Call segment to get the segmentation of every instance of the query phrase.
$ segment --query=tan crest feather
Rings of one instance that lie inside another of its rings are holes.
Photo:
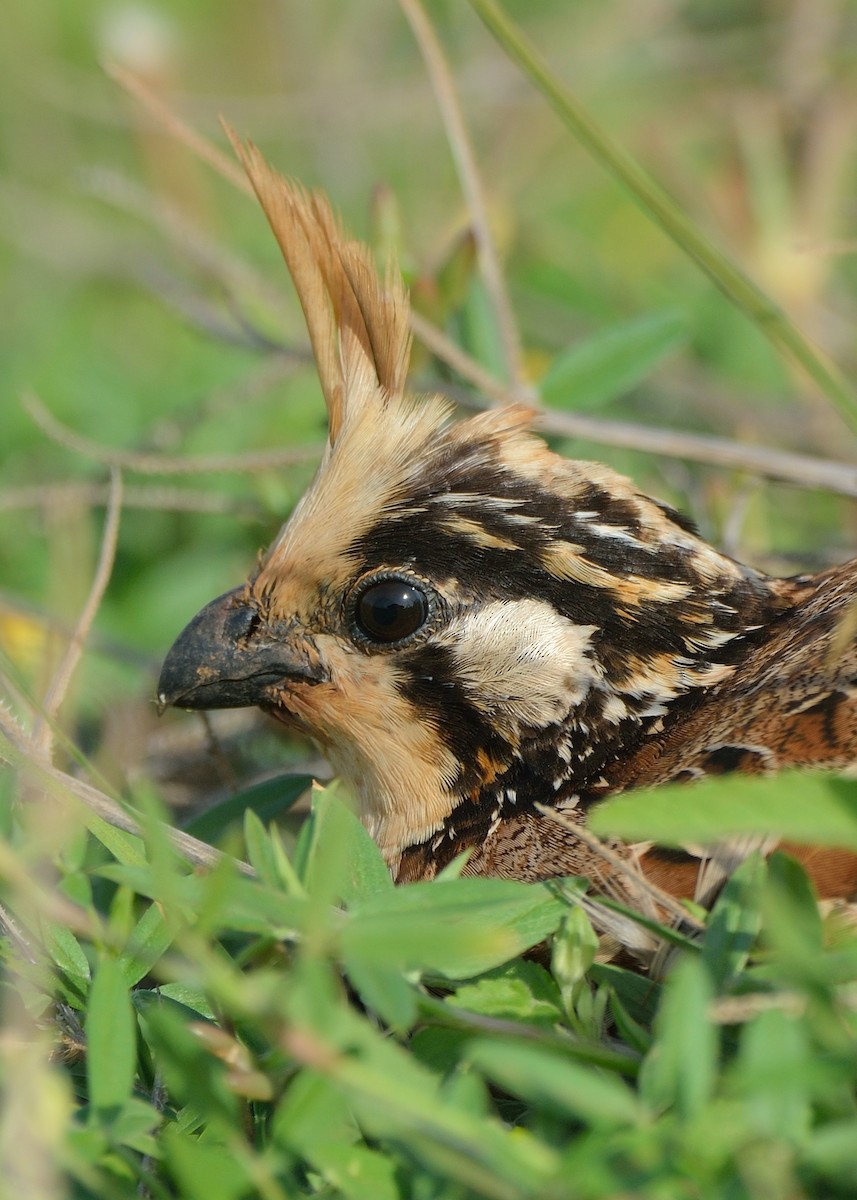
[[[332,445],[349,418],[359,410],[403,396],[410,354],[409,299],[397,269],[390,267],[382,281],[367,248],[360,243],[347,239],[324,194],[309,192],[275,172],[252,143],[243,144],[227,123],[223,125],[246,172],[279,245],[301,302],[329,415],[329,438]]]

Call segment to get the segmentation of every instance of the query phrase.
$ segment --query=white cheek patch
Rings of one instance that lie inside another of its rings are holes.
[[[473,706],[490,718],[493,726],[514,739],[523,727],[540,728],[562,720],[602,678],[591,652],[591,638],[597,627],[575,625],[547,603],[535,600],[499,601],[467,613],[452,621],[438,640],[451,650],[455,665],[455,675]]]

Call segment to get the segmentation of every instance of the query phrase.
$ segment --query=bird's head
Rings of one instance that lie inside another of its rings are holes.
[[[249,582],[210,603],[186,626],[165,661],[159,685],[159,702],[193,709],[257,705],[314,738],[356,792],[364,821],[393,866],[404,849],[441,834],[471,811],[490,821],[505,810],[596,791],[625,740],[663,720],[675,703],[728,677],[748,627],[763,621],[771,595],[764,579],[713,550],[673,511],[638,493],[631,483],[603,466],[561,459],[527,429],[532,413],[517,406],[454,422],[446,402],[436,397],[412,399],[404,391],[410,345],[408,295],[395,271],[379,278],[365,247],[345,239],[325,200],[278,177],[255,150],[236,145],[294,279],[304,309],[330,418],[329,443],[314,481]]]

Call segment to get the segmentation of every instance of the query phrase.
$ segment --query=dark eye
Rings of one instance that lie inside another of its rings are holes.
[[[359,597],[355,610],[356,621],[362,632],[372,641],[380,643],[392,643],[400,641],[417,632],[425,623],[429,614],[429,603],[423,590],[409,580],[397,579],[385,579],[372,584],[365,589]]]

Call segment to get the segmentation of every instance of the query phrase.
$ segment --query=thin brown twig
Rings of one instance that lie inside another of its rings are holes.
[[[545,432],[583,439],[598,443],[749,472],[802,487],[821,489],[848,496],[857,496],[857,466],[823,458],[739,443],[725,438],[687,433],[622,421],[610,421],[581,414],[560,412],[535,405],[531,395],[502,383],[422,316],[412,312],[411,324],[416,337],[434,354],[486,397],[470,396],[459,398],[464,407],[483,409],[497,403],[522,403],[533,409],[539,428]]]
[[[660,456],[689,460],[730,469],[745,471],[805,488],[819,489],[847,496],[857,496],[857,466],[823,458],[740,443],[720,437],[694,434],[620,421],[608,421],[583,415],[539,409],[537,423],[546,432],[593,441],[600,444],[634,449]]]
[[[140,185],[117,171],[99,168],[86,173],[84,181],[89,193],[117,209],[133,216],[158,232],[168,242],[179,248],[191,262],[209,275],[215,277],[223,288],[231,292],[237,289],[250,289],[267,303],[280,303],[284,293],[274,286],[262,272],[235,253],[231,252],[205,233],[179,208],[151,190]],[[303,346],[298,353],[306,359],[310,358],[308,350]]]
[[[509,381],[523,387],[524,375],[517,325],[506,288],[488,218],[484,192],[456,91],[454,80],[439,40],[419,0],[399,0],[400,7],[409,23],[428,72],[446,132],[447,139],[470,215],[481,273],[493,307],[503,348]]]
[[[0,872],[6,885],[14,889],[19,898],[25,898],[35,910],[50,920],[70,929],[79,936],[96,939],[101,932],[100,924],[94,915],[64,896],[54,888],[48,888],[40,882],[37,872],[33,872],[23,858],[19,850],[8,843],[4,838],[0,838]]]
[[[322,447],[305,447],[289,450],[256,451],[241,455],[209,455],[194,457],[165,456],[112,449],[105,447],[82,436],[59,422],[35,394],[30,391],[20,398],[25,411],[46,435],[64,447],[112,467],[130,470],[143,474],[180,474],[226,472],[252,472],[291,466],[318,458]]]
[[[201,135],[177,116],[161,98],[139,76],[114,62],[108,61],[104,63],[104,71],[124,90],[138,101],[149,113],[160,127],[239,189],[252,196],[252,190],[248,180],[240,169],[208,139]]]
[[[18,922],[11,912],[4,906],[0,906],[0,932],[4,938],[15,946],[20,957],[31,964],[35,964],[38,961],[27,938]]]
[[[237,501],[233,498],[213,491],[144,485],[124,487],[123,507],[197,513],[208,515],[229,515],[248,520],[260,520],[264,510],[250,501]],[[74,502],[97,506],[105,506],[109,498],[109,485],[69,480],[43,484],[9,488],[0,492],[0,512],[43,507]]]
[[[115,559],[122,502],[122,480],[120,472],[115,468],[111,471],[110,492],[98,560],[90,590],[65,651],[49,685],[43,703],[43,709],[34,726],[33,741],[35,750],[49,759],[53,740],[52,726],[82,656],[85,643],[109,581]]]
[[[7,762],[32,775],[52,796],[73,796],[98,817],[113,827],[136,836],[142,836],[142,830],[137,820],[106,794],[95,787],[53,766],[8,709],[0,703],[0,735],[5,743],[3,755]],[[212,867],[228,858],[240,872],[251,876],[255,873],[249,865],[225,855],[211,846],[182,831],[167,825],[164,832],[178,853],[194,866]]]
[[[522,403],[535,408],[533,395],[517,384],[507,385],[498,380],[494,376],[450,339],[439,329],[419,313],[411,311],[410,322],[414,335],[436,356],[494,402],[499,404]]]
[[[581,823],[572,820],[554,808],[537,803],[535,807],[544,816],[557,823],[601,857],[611,868],[625,879],[633,892],[642,893],[659,907],[670,913],[674,919],[700,930],[704,928],[704,924],[696,919],[687,908],[676,901],[674,897],[647,879],[634,860],[628,860],[620,856]]]

